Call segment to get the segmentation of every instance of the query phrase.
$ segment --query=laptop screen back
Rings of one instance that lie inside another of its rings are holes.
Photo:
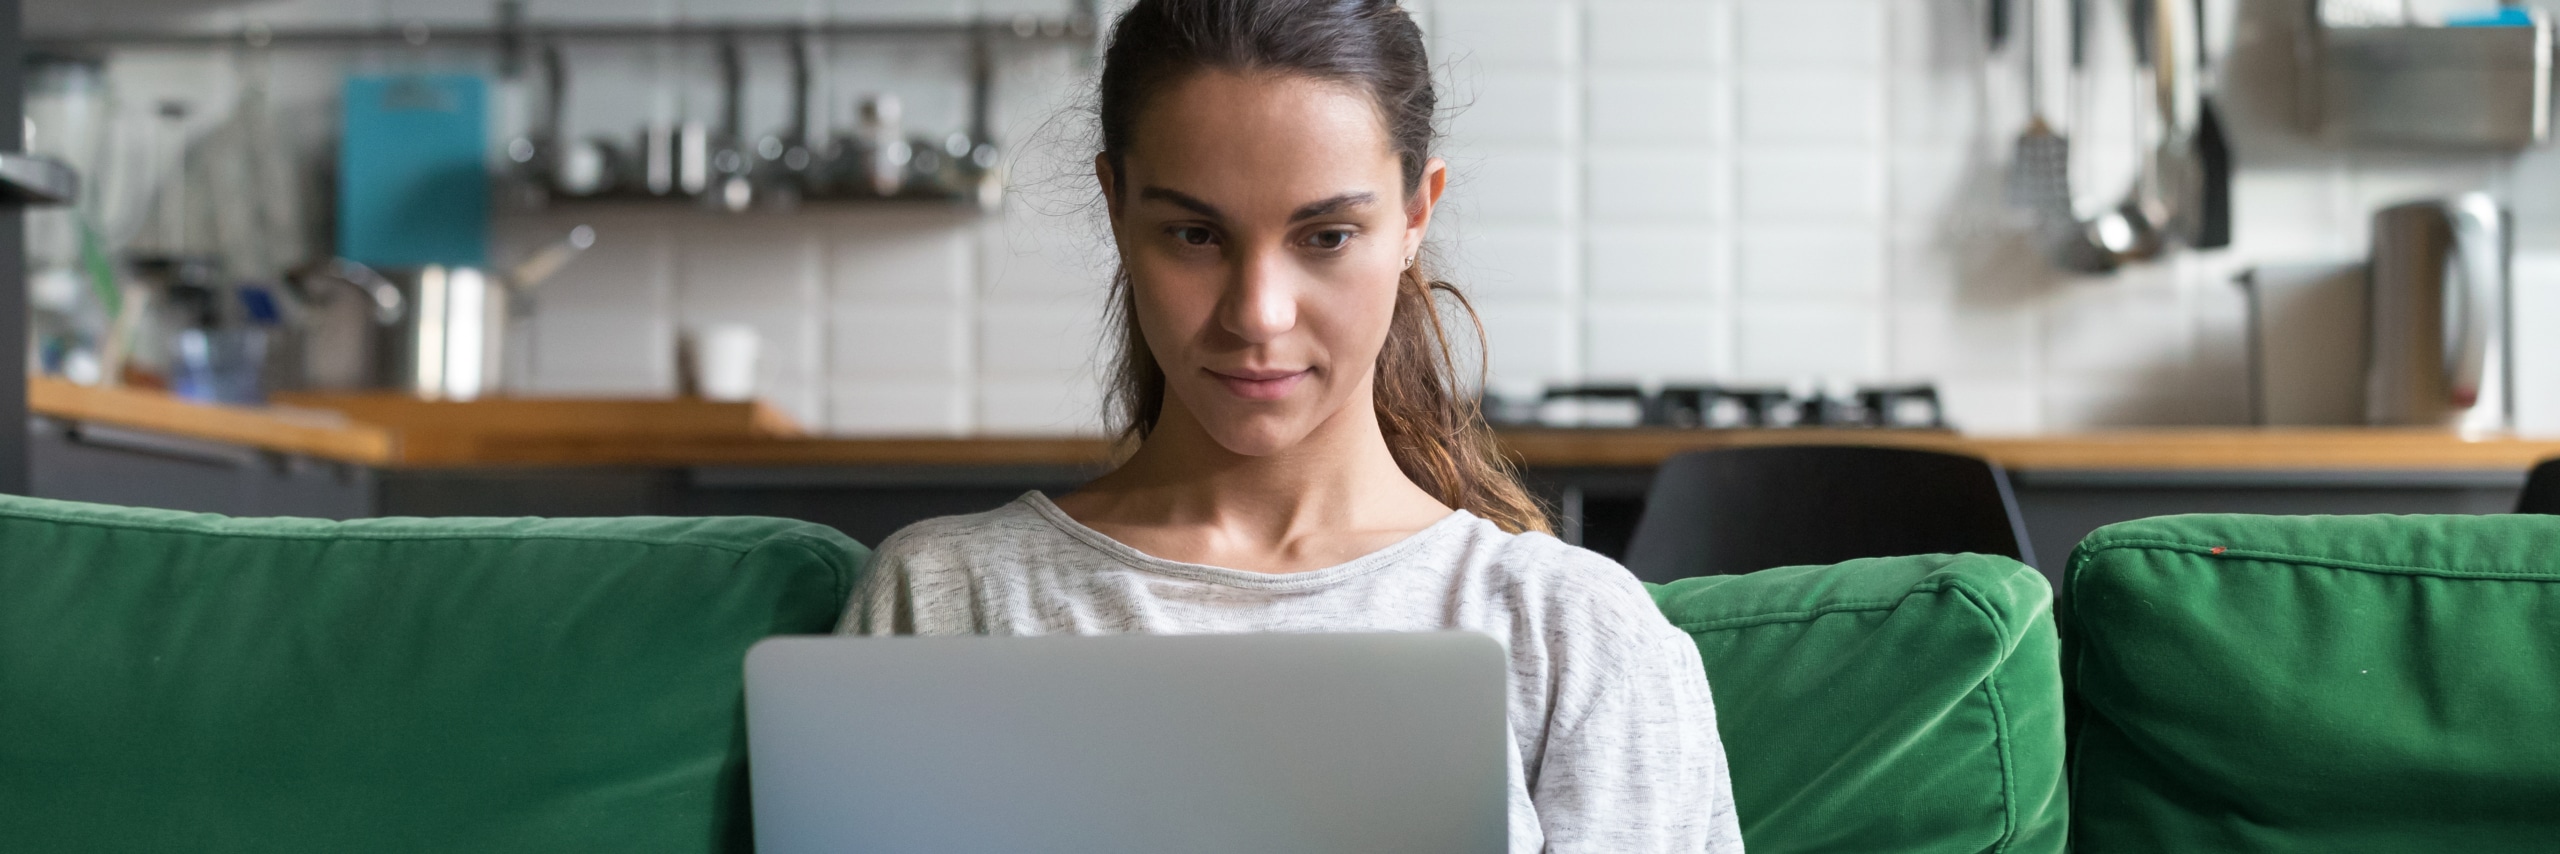
[[[1497,641],[1474,633],[991,638],[775,638],[758,644],[748,655],[746,679],[755,828],[760,852],[1240,852],[1501,852],[1506,841],[1504,653]]]

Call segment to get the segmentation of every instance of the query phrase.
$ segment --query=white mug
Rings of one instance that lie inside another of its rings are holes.
[[[734,402],[752,400],[756,395],[760,337],[756,329],[748,324],[726,323],[703,326],[693,336],[691,354],[694,360],[693,371],[701,397],[715,401]]]

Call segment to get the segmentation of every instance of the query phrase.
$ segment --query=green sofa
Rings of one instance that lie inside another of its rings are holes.
[[[2079,546],[2064,581],[2065,681],[2074,701],[2071,776],[2073,848],[2080,851],[2489,852],[2560,851],[2560,517],[2512,515],[2469,517],[2168,517],[2102,528]]]
[[[2046,852],[2062,850],[2069,821],[2062,771],[2065,750],[2057,640],[2047,581],[2034,570],[2010,559],[1972,555],[1930,555],[1687,579],[1653,588],[1657,603],[1673,623],[1696,639],[1710,679],[1746,845],[1752,852]]]
[[[2004,558],[1939,554],[1691,579],[1653,588],[1664,614],[1695,639],[1712,679],[1746,840],[1754,852],[2543,851],[2560,845],[2560,517],[2285,518],[2195,515],[2102,528],[2071,557],[2059,605],[2037,572]],[[764,636],[831,628],[866,552],[828,528],[770,519],[257,521],[0,497],[0,851],[747,851],[738,662]]]
[[[2005,558],[1927,555],[1685,580],[1653,589],[1664,612],[1697,641],[1714,689],[1746,841],[1755,853],[1832,851],[2029,852],[2538,852],[2560,850],[2560,516],[2324,517],[2176,516],[2125,523],[2097,530],[2069,558],[2057,623],[2042,577]]]
[[[749,644],[772,634],[830,631],[866,552],[827,527],[766,519],[460,520],[255,520],[0,497],[0,852],[744,852],[748,847],[740,663]]]

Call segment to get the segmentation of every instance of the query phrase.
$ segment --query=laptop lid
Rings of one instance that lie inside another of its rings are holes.
[[[1505,651],[1481,633],[1449,633],[958,638],[773,638],[757,644],[747,656],[745,677],[755,830],[759,852],[1128,852],[1433,852],[1493,854],[1507,845]]]

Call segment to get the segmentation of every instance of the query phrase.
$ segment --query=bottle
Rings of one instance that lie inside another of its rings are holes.
[[[904,187],[909,162],[913,159],[913,152],[900,127],[902,106],[896,95],[877,93],[865,97],[858,108],[857,140],[864,156],[864,173],[869,191],[877,198],[896,197]]]

